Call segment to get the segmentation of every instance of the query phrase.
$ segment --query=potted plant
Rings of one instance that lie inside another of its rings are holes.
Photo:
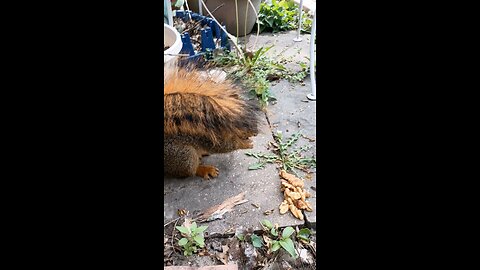
[[[253,4],[257,13],[259,12],[261,0],[236,0],[238,1],[230,0],[203,0],[208,9],[219,22],[225,24],[228,32],[235,36],[244,36],[248,34],[253,30],[257,17],[249,1]],[[186,0],[189,7],[193,12],[199,13],[199,0]],[[202,4],[202,11],[203,15],[209,16],[209,15]],[[237,13],[238,15],[238,21],[237,18]]]

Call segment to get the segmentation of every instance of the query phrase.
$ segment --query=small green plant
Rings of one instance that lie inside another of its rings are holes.
[[[272,0],[271,3],[264,2],[260,5],[259,16],[260,31],[276,32],[297,29],[298,25],[298,5],[292,0]],[[306,32],[311,31],[312,19],[307,15],[309,14],[302,13],[302,29]]]
[[[254,247],[259,248],[260,248],[264,245],[263,244],[262,238],[254,234],[251,235],[251,240]]]
[[[245,241],[245,236],[242,234],[236,234],[237,239],[240,241]]]
[[[297,240],[305,244],[309,244],[311,232],[307,227],[300,230],[297,229],[296,238],[294,235],[295,229],[291,227],[287,227],[283,229],[279,229],[279,224],[274,224],[266,219],[261,221],[262,231],[256,234],[252,230],[248,231],[239,231],[234,234],[245,248],[245,243],[250,243],[259,251],[267,254],[271,254],[276,252],[282,248],[290,254],[295,259],[299,257],[299,255],[295,247],[294,241]]]
[[[213,54],[213,58],[210,63],[214,66],[228,68],[228,73],[230,78],[243,84],[253,94],[258,97],[262,106],[264,107],[268,106],[269,102],[276,99],[271,91],[271,81],[278,79],[285,79],[291,82],[300,82],[308,75],[309,71],[308,65],[302,61],[295,61],[302,69],[301,71],[288,70],[285,66],[287,59],[275,60],[267,56],[267,52],[274,47],[272,46],[268,47],[262,47],[255,51],[251,52],[245,52],[242,57],[232,52],[218,52]]]
[[[271,84],[268,79],[270,74],[275,74],[284,67],[276,63],[266,56],[266,54],[273,46],[269,47],[262,47],[253,52],[245,52],[242,58],[232,52],[225,53],[216,55],[213,60],[213,64],[216,66],[226,67],[230,67],[229,73],[229,77],[244,84],[246,88],[250,89],[250,92],[254,94],[259,98],[260,102],[263,107],[267,106],[269,101],[275,100],[270,91]]]
[[[274,136],[276,142],[271,144],[273,147],[274,154],[257,153],[249,152],[246,153],[247,156],[251,156],[256,158],[257,162],[249,167],[249,170],[254,170],[263,169],[267,163],[274,163],[279,165],[285,171],[294,173],[298,176],[296,169],[306,171],[310,168],[316,168],[316,159],[313,157],[305,157],[301,154],[311,148],[307,145],[306,145],[289,152],[289,148],[293,146],[301,136],[300,132],[295,133],[284,142],[282,132],[278,131]]]
[[[173,10],[174,9],[178,9],[181,8],[184,4],[184,0],[170,0],[172,5]]]
[[[304,228],[300,230],[299,230],[297,234],[297,238],[302,241],[306,243],[309,243],[310,241],[309,236],[310,238],[311,232],[308,228]]]
[[[285,70],[282,75],[282,77],[290,82],[302,82],[307,76],[309,72],[309,67],[307,63],[301,61],[297,61],[297,64],[302,68],[301,71],[289,71]]]
[[[288,252],[293,258],[297,258],[298,255],[295,249],[294,244],[291,238],[290,238],[295,231],[292,227],[287,227],[282,230],[281,235],[278,229],[278,225],[274,226],[270,221],[264,220],[261,224],[265,231],[269,233],[271,237],[267,237],[268,241],[268,245],[269,251],[274,252],[282,248]]]
[[[189,225],[184,223],[185,226],[176,226],[176,229],[181,232],[184,237],[179,240],[178,243],[182,248],[185,256],[189,256],[197,252],[198,248],[203,248],[205,245],[204,241],[205,241],[203,232],[209,227],[207,226],[203,226],[197,227],[196,221]]]

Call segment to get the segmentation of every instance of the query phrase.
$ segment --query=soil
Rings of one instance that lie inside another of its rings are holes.
[[[164,51],[170,48],[170,46],[164,46]]]
[[[182,254],[181,248],[177,244],[180,237],[179,232],[173,229],[175,224],[171,224],[165,227],[164,240],[164,266],[185,266],[200,267],[235,263],[239,266],[238,269],[263,269],[267,270],[280,269],[316,269],[316,232],[312,229],[312,234],[310,237],[312,247],[302,244],[295,239],[294,241],[297,251],[303,248],[308,255],[302,256],[306,259],[299,258],[295,259],[282,249],[274,253],[267,254],[265,247],[259,248],[253,248],[251,241],[241,241],[234,236],[205,237],[205,247],[196,254],[187,257]],[[178,227],[182,222],[180,221],[177,225]]]
[[[188,20],[185,23],[181,18],[175,17],[174,18],[173,25],[177,30],[179,33],[184,34],[182,33],[188,32],[193,47],[196,52],[200,51],[201,49],[201,30],[203,30],[206,26],[206,25],[202,27],[200,21]],[[220,40],[217,40],[214,36],[214,39],[217,44],[217,47]]]

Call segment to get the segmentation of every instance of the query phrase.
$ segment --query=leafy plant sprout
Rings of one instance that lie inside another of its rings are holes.
[[[178,245],[182,247],[185,256],[189,256],[197,252],[199,248],[203,248],[205,245],[204,232],[209,226],[203,226],[197,227],[196,222],[192,222],[189,227],[188,225],[182,226],[176,226],[176,229],[182,233],[183,238],[178,241]]]

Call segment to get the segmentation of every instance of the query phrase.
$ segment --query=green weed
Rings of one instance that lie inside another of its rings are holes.
[[[185,256],[189,256],[197,252],[198,248],[203,248],[205,245],[205,241],[203,233],[209,226],[203,226],[197,227],[196,221],[189,225],[181,226],[176,226],[176,229],[181,232],[184,237],[179,240],[178,243],[182,248]]]
[[[292,172],[298,176],[297,169],[307,172],[309,168],[316,168],[316,160],[314,156],[310,157],[306,157],[302,155],[302,152],[306,152],[311,146],[306,145],[294,150],[289,150],[299,139],[301,134],[299,131],[284,141],[282,132],[278,131],[274,135],[275,143],[271,143],[273,154],[247,152],[246,155],[257,158],[257,162],[249,167],[249,170],[254,170],[263,169],[267,163],[277,164],[282,169],[288,172]]]
[[[277,32],[298,29],[298,5],[292,0],[272,0],[270,4],[265,2],[261,4],[259,13],[259,17],[260,31]],[[312,20],[308,14],[302,12],[302,31],[307,32],[311,32]]]

